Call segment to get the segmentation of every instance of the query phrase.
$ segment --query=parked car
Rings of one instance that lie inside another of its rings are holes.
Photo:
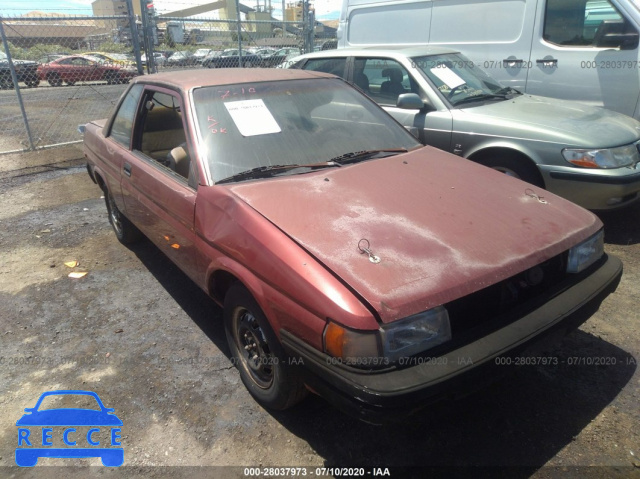
[[[63,53],[45,54],[44,56],[39,59],[37,63],[42,64],[48,63],[55,60],[65,57],[70,55],[70,53],[65,52]]]
[[[158,52],[154,52],[153,55],[156,66],[163,66],[166,62],[167,59],[162,53]],[[141,62],[143,66],[146,66],[146,54],[142,54],[141,57]]]
[[[296,47],[286,47],[278,50],[271,55],[263,58],[263,65],[266,67],[275,67],[292,58],[300,55],[303,53],[301,49]]]
[[[221,52],[211,52],[202,62],[204,68],[238,68],[240,65],[240,51],[237,49],[228,49]],[[241,56],[242,58],[242,67],[246,68],[259,67],[262,65],[262,58],[259,56],[247,50],[242,50]]]
[[[18,82],[23,82],[29,87],[37,87],[39,83],[39,78],[37,70],[38,66],[37,62],[26,60],[11,59],[17,76]],[[3,52],[0,52],[0,89],[12,89],[14,86],[8,59],[7,55]]]
[[[269,57],[277,51],[275,48],[267,47],[263,47],[259,48],[253,48],[249,49],[250,52],[255,54],[263,58]]]
[[[443,149],[545,188],[590,209],[601,210],[624,207],[638,200],[640,189],[640,171],[635,168],[640,160],[640,122],[618,113],[573,102],[528,95],[502,85],[458,52],[440,47],[412,47],[401,49],[342,49],[308,54],[292,60],[289,67],[334,73],[356,84],[402,124],[417,131],[421,142]]]
[[[175,51],[172,55],[168,57],[165,63],[166,66],[192,66],[196,64],[196,60],[192,52],[184,50],[186,51]]]
[[[202,63],[204,59],[210,52],[214,51],[214,50],[207,48],[203,48],[196,50],[194,53],[194,59],[196,64],[202,64]]]
[[[52,86],[61,86],[63,82],[69,85],[73,85],[77,82],[96,81],[105,81],[109,84],[126,83],[137,75],[137,71],[133,68],[110,64],[106,64],[100,59],[93,57],[81,55],[72,55],[44,64],[38,66],[38,72],[40,80],[45,80]]]
[[[90,56],[102,60],[104,64],[120,65],[126,67],[135,67],[136,63],[134,59],[130,56],[125,54],[117,53],[91,52],[86,52],[82,55]]]
[[[383,3],[343,0],[339,29],[341,33],[339,47],[422,45],[442,46],[460,51],[506,85],[531,94],[585,102],[593,106],[601,106],[640,119],[640,71],[637,67],[640,61],[640,2],[633,0],[544,0],[533,2],[478,0],[465,0],[454,2],[434,2],[430,0],[419,0],[408,4],[403,0],[390,0]]]
[[[591,213],[549,192],[437,149],[425,147],[366,96],[336,76],[298,70],[232,69],[165,73],[135,78],[111,117],[84,125],[84,148],[90,176],[104,191],[108,216],[118,240],[130,244],[144,234],[224,309],[224,324],[231,354],[246,388],[265,407],[284,410],[302,399],[309,388],[360,418],[376,421],[384,411],[415,410],[475,380],[490,382],[504,358],[529,354],[550,336],[570,330],[587,319],[617,285],[623,269],[620,260],[603,252],[602,222]]]

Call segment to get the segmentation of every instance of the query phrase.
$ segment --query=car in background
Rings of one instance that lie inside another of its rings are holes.
[[[166,62],[167,58],[160,52],[155,52],[153,53],[154,61],[156,66],[163,66]],[[141,62],[143,66],[146,66],[146,54],[142,54],[141,57]]]
[[[12,61],[18,82],[24,82],[29,87],[36,87],[39,85],[38,64],[37,62],[26,60],[18,60],[12,58]],[[14,85],[7,55],[3,52],[0,52],[0,89],[10,89],[14,88]]]
[[[38,63],[41,64],[49,63],[50,62],[70,55],[71,54],[67,52],[63,52],[61,53],[45,54],[44,56],[38,59]]]
[[[263,58],[263,65],[266,67],[273,67],[277,66],[281,64],[287,60],[300,55],[303,53],[301,49],[297,47],[286,47],[278,50],[271,55]]]
[[[204,59],[210,52],[215,51],[209,48],[202,48],[195,51],[193,56],[194,56],[195,65],[196,64],[202,64],[202,63]]]
[[[258,67],[262,66],[262,61],[261,57],[247,50],[243,50],[240,54],[240,50],[236,49],[227,49],[221,52],[210,53],[202,62],[204,68],[238,68],[240,65],[240,57],[242,60],[242,67],[247,68]]]
[[[125,54],[117,53],[91,52],[83,52],[82,54],[86,56],[90,56],[102,60],[104,64],[109,64],[122,66],[127,67],[135,67],[136,63],[134,59],[130,56]]]
[[[60,86],[64,83],[69,85],[73,85],[78,82],[97,81],[104,81],[111,85],[121,83],[127,83],[138,74],[136,70],[130,67],[123,67],[119,65],[110,64],[106,64],[100,59],[93,57],[82,55],[70,55],[38,66],[38,73],[40,80],[47,81],[50,85],[55,87]]]
[[[550,192],[437,149],[423,145],[375,103],[342,79],[322,73],[282,69],[198,69],[137,77],[125,92],[111,117],[84,125],[84,147],[88,173],[104,193],[107,215],[119,241],[130,244],[145,235],[223,308],[224,327],[232,361],[249,392],[267,409],[287,409],[314,391],[359,418],[375,422],[387,413],[401,415],[495,379],[514,358],[525,358],[587,320],[621,279],[622,263],[604,252],[602,223],[595,215]],[[202,370],[203,380],[212,372]]]
[[[247,50],[257,55],[262,59],[266,58],[274,54],[277,50],[277,49],[269,47],[260,47],[256,48],[251,48]]]
[[[184,66],[193,66],[197,63],[193,53],[189,51],[185,50],[183,51],[176,51],[166,59],[165,66],[169,67]]]
[[[422,143],[440,148],[544,188],[592,210],[604,210],[628,206],[640,198],[640,170],[636,168],[640,160],[640,122],[619,113],[578,103],[524,94],[510,87],[505,87],[460,53],[443,47],[411,47],[394,49],[374,48],[351,48],[312,53],[291,60],[287,67],[333,73],[355,84],[406,127],[415,131]]]

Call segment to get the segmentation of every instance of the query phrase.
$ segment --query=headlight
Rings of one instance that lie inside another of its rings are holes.
[[[349,330],[333,322],[328,323],[324,334],[325,352],[352,365],[373,366],[385,365],[396,361],[400,358],[412,356],[434,347],[451,339],[451,329],[447,310],[440,306],[383,326],[379,330],[369,332]]]
[[[588,168],[596,168],[607,169],[624,167],[632,165],[640,161],[640,153],[639,155],[637,144],[608,149],[563,149],[562,153],[565,159],[570,163],[577,166]]]
[[[600,231],[586,240],[570,249],[567,268],[567,273],[579,273],[601,258],[604,253],[604,233],[602,229]]]

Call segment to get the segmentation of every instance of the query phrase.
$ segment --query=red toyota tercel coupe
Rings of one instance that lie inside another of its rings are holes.
[[[110,222],[120,242],[130,243],[144,234],[223,308],[226,332],[233,359],[249,392],[265,407],[284,410],[302,399],[310,389],[348,412],[369,421],[415,409],[474,384],[491,381],[501,359],[532,354],[544,340],[577,327],[596,311],[603,299],[617,287],[622,271],[621,261],[604,253],[602,224],[593,214],[548,192],[453,155],[422,145],[377,105],[341,79],[325,74],[292,70],[233,69],[174,72],[136,78],[121,99],[111,119],[92,122],[85,126],[85,152],[90,176],[104,190]]]

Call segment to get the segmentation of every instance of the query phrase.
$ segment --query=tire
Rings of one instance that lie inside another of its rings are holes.
[[[29,80],[24,83],[28,86],[27,87],[33,88],[37,87],[40,83],[40,81],[38,80]]]
[[[111,225],[118,240],[123,244],[128,245],[136,242],[143,236],[139,229],[132,224],[118,209],[112,196],[105,186],[104,195],[108,214],[108,218]]]
[[[62,85],[62,80],[59,75],[60,74],[53,72],[55,73],[51,73],[47,76],[47,80],[51,87],[58,87]]]
[[[224,301],[224,319],[226,336],[235,365],[239,371],[243,383],[253,397],[264,407],[277,410],[284,410],[293,406],[305,398],[308,392],[303,383],[298,368],[289,362],[289,358],[284,351],[264,314],[255,300],[246,288],[241,283],[236,283],[229,290]]]
[[[544,189],[544,183],[540,174],[535,165],[528,158],[521,156],[505,154],[499,154],[480,162],[484,165],[487,166],[510,176],[529,183]]]
[[[8,75],[2,75],[0,78],[0,89],[13,89],[14,86],[12,78]]]
[[[117,73],[112,71],[107,71],[109,72],[106,72],[104,77],[108,85],[118,84],[119,80]]]

